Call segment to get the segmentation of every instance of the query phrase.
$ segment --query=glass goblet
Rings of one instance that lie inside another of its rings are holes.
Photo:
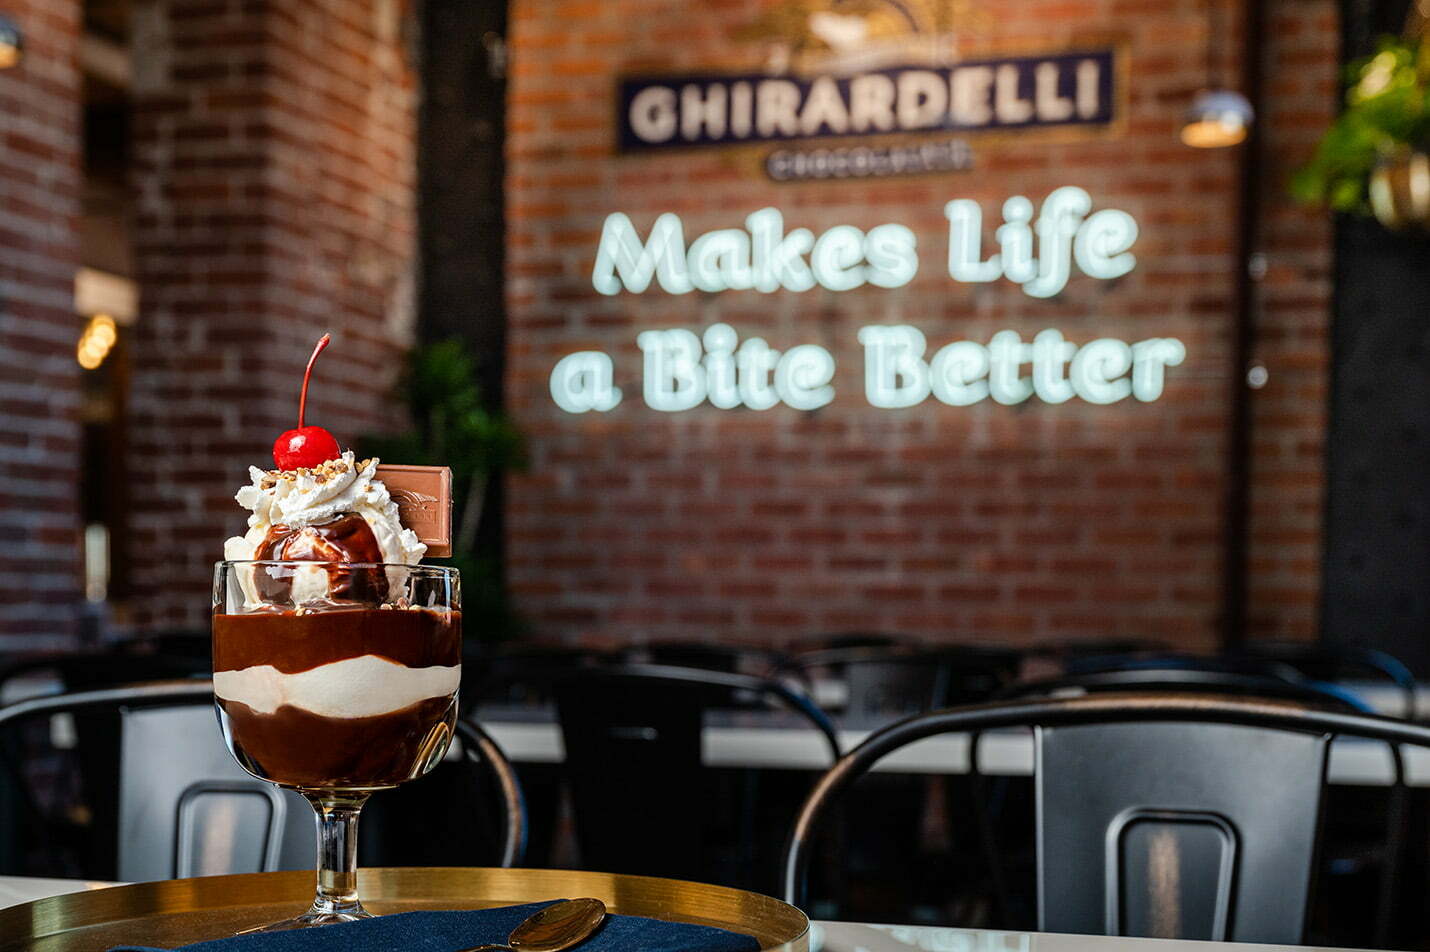
[[[312,803],[317,819],[317,889],[311,909],[295,918],[263,927],[263,931],[293,929],[368,917],[358,897],[356,852],[358,816],[370,794],[422,776],[441,760],[450,744],[455,723],[461,659],[460,579],[457,570],[445,567],[366,563],[287,561],[229,561],[216,564],[212,624],[215,705],[226,743],[239,764],[254,777],[297,791]]]

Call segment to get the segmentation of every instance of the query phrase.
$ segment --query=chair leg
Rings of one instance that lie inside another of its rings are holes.
[[[1393,946],[1394,919],[1403,855],[1403,842],[1408,832],[1408,787],[1399,778],[1389,791],[1387,807],[1387,834],[1375,927],[1376,945],[1380,948],[1389,948]]]
[[[988,870],[988,880],[992,885],[992,906],[999,925],[1003,928],[1011,928],[1012,895],[1008,889],[1008,874],[1002,866],[1002,853],[998,847],[998,832],[988,812],[987,780],[978,769],[978,745],[983,735],[973,735],[968,741],[968,774],[978,835],[978,844]]]

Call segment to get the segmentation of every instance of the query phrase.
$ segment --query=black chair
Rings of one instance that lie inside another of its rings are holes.
[[[1337,850],[1325,859],[1334,871],[1338,887],[1364,875],[1379,873],[1375,936],[1378,947],[1390,947],[1399,942],[1395,934],[1394,912],[1405,869],[1403,845],[1411,836],[1410,790],[1397,779],[1387,799],[1378,796],[1378,792],[1356,789],[1335,792],[1332,811],[1337,820]],[[1338,691],[1348,690],[1336,682],[1358,679],[1386,682],[1399,693],[1399,717],[1416,721],[1418,685],[1413,674],[1400,660],[1386,652],[1359,645],[1313,642],[1251,641],[1230,652],[1231,657],[1292,668],[1305,683]]]
[[[5,736],[4,780],[16,796],[25,828],[40,847],[58,842],[90,848],[61,860],[69,866],[44,872],[112,879],[143,880],[223,873],[311,867],[314,844],[311,808],[298,795],[244,774],[225,747],[214,712],[211,682],[183,679],[39,697],[0,708],[0,730]],[[114,774],[90,784],[101,792],[75,817],[55,816],[38,798],[21,769],[14,729],[32,724],[47,728],[56,717],[112,721]],[[457,730],[465,760],[495,784],[504,805],[499,863],[510,866],[521,859],[525,835],[525,819],[520,790],[510,765],[494,742],[476,725],[459,720]]]
[[[462,709],[469,716],[479,704],[542,712],[554,705],[552,685],[563,678],[594,667],[619,663],[622,655],[616,650],[542,641],[518,641],[487,648],[463,660]],[[524,794],[529,826],[526,861],[535,866],[560,866],[565,843],[563,813],[565,794],[564,773],[560,764],[521,763],[514,765]]]
[[[951,777],[930,778],[890,773],[869,778],[852,792],[845,809],[851,818],[875,810],[881,815],[878,827],[847,823],[830,849],[827,866],[848,871],[836,890],[840,906],[855,901],[868,918],[907,922],[924,902],[916,894],[919,884],[948,878],[971,884],[985,875],[987,840],[959,842],[952,850],[921,850],[930,797],[943,798],[949,815],[960,815],[979,808],[979,790],[975,779]],[[847,697],[839,713],[843,726],[876,727],[907,715],[989,699],[1016,678],[1022,661],[1018,651],[997,646],[890,644],[827,648],[791,657],[777,674],[796,678],[813,692],[821,677],[843,687]]]
[[[724,709],[733,717],[755,705],[785,707],[824,736],[833,763],[840,751],[832,723],[809,699],[778,682],[744,675],[655,665],[626,665],[593,668],[560,678],[553,685],[565,748],[581,862],[584,868],[750,885],[750,875],[761,866],[754,856],[761,844],[759,808],[771,803],[758,795],[759,773],[752,770],[714,771],[703,764],[702,745],[707,712]],[[786,829],[798,801],[794,799],[779,822],[766,825]],[[739,802],[733,815],[720,807]]]
[[[832,648],[795,655],[775,670],[777,675],[793,675],[806,685],[813,685],[816,675],[822,672],[844,684],[847,694],[843,715],[857,720],[882,720],[988,698],[1016,678],[1022,656],[1012,649],[972,645],[953,645],[934,648],[888,645]]]
[[[212,671],[210,641],[207,633],[172,633],[133,639],[115,644],[104,649],[34,656],[0,665],[0,695],[9,693],[16,683],[27,679],[43,685],[48,693],[82,690],[152,681],[185,678],[207,678]]]
[[[537,642],[504,645],[464,660],[462,695],[465,707],[478,702],[487,702],[520,705],[550,703],[550,685],[572,672],[620,662],[621,652],[568,645]]]
[[[1413,721],[1417,719],[1417,680],[1405,664],[1389,653],[1364,646],[1315,642],[1251,641],[1228,653],[1231,657],[1281,664],[1295,669],[1304,679],[1325,683],[1364,678],[1387,682],[1397,688],[1400,695],[1400,717]]]
[[[1204,656],[1145,650],[1122,655],[1090,655],[1078,657],[1064,676],[1012,685],[998,696],[1000,700],[1062,697],[1111,692],[1194,693],[1283,700],[1333,710],[1371,715],[1374,711],[1361,697],[1327,680],[1312,680],[1283,660],[1245,655]],[[1374,818],[1357,824],[1356,842],[1344,843],[1339,835],[1334,842],[1338,854],[1324,856],[1324,867],[1337,871],[1339,883],[1347,873],[1361,873],[1373,868],[1382,871],[1375,934],[1380,945],[1388,944],[1391,927],[1392,900],[1400,875],[1400,843],[1405,823],[1407,789],[1404,785],[1404,764],[1398,750],[1391,748],[1392,782],[1388,796],[1372,791]],[[1006,835],[999,798],[984,791],[1006,792],[1011,784],[1006,778],[991,782],[975,772],[976,811],[990,871],[989,882],[996,908],[1007,917],[1020,907],[1010,882],[1025,878],[1035,864],[1029,842],[1021,837],[1022,850]],[[1338,821],[1349,814],[1337,790]],[[974,735],[974,760],[982,736]]]
[[[1065,676],[1013,684],[999,694],[1002,699],[1055,696],[1115,691],[1196,692],[1279,699],[1368,713],[1375,713],[1363,700],[1335,684],[1307,679],[1291,666],[1276,662],[1242,658],[1157,654],[1099,658],[1096,666],[1089,661]]]
[[[823,634],[797,639],[786,646],[790,656],[820,651],[853,648],[876,648],[915,647],[922,643],[920,639],[907,635],[895,633],[868,631],[848,631],[836,633]]]
[[[1024,658],[1048,660],[1068,669],[1085,659],[1090,659],[1161,653],[1171,650],[1171,646],[1166,642],[1156,639],[1130,638],[1088,638],[1079,639],[1044,641],[1024,649]]]
[[[657,641],[626,649],[622,660],[626,663],[651,664],[763,676],[786,661],[787,657],[783,652],[760,646],[712,642],[684,641]]]
[[[888,754],[920,739],[951,732],[976,733],[1003,728],[1032,728],[1036,759],[1039,926],[1042,931],[1296,944],[1302,940],[1311,887],[1330,741],[1338,735],[1430,747],[1430,728],[1399,721],[1278,701],[1229,698],[1197,693],[1156,695],[1131,693],[999,703],[942,711],[902,721],[874,734],[827,773],[807,801],[793,829],[783,868],[785,899],[803,904],[811,843],[834,802],[852,782]]]

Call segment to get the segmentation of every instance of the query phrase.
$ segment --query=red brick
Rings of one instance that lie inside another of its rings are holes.
[[[0,568],[0,653],[74,647],[81,601],[79,484],[79,415],[81,372],[73,353],[82,326],[66,300],[80,256],[78,228],[81,166],[81,79],[77,65],[82,10],[75,0],[17,0],[4,10],[25,31],[26,53],[21,65],[0,72],[0,204],[8,222],[0,233],[0,389],[0,521],[8,541]]]

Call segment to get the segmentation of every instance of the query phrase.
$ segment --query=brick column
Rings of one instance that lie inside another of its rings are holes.
[[[1319,632],[1320,569],[1325,505],[1325,441],[1331,369],[1330,337],[1332,249],[1330,216],[1316,210],[1299,207],[1286,198],[1285,183],[1292,172],[1309,159],[1340,102],[1338,70],[1340,31],[1336,4],[1328,0],[1278,0],[1267,5],[1263,71],[1267,79],[1262,108],[1263,185],[1260,195],[1260,248],[1267,265],[1257,293],[1257,338],[1253,355],[1269,368],[1268,384],[1253,396],[1248,572],[1247,632],[1249,637],[1314,640]]]
[[[413,91],[396,0],[225,4],[202,0],[147,0],[135,10],[137,254],[142,314],[137,333],[132,453],[134,618],[144,628],[200,627],[206,622],[211,568],[225,538],[243,528],[243,514],[232,499],[250,464],[271,465],[271,442],[294,423],[300,374],[314,339],[329,330],[336,342],[323,361],[309,405],[309,422],[326,426],[347,446],[362,434],[399,424],[387,398],[411,333],[409,295],[413,248]]]
[[[11,0],[3,9],[24,35],[25,55],[16,67],[0,71],[0,536],[7,540],[0,556],[0,650],[61,648],[72,644],[80,595],[78,488],[80,369],[74,357],[80,326],[73,309],[73,279],[78,260],[80,154],[80,85],[77,50],[80,21],[79,0]]]

